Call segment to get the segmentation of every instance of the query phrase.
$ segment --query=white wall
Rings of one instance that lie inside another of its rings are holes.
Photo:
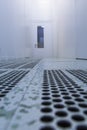
[[[29,43],[29,40],[27,36],[28,30],[27,28],[25,15],[28,15],[26,14],[25,5],[25,0],[0,0],[0,58],[13,58],[26,57],[30,56],[30,46],[26,44]]]
[[[77,49],[76,53],[77,51],[76,56],[78,58],[86,58],[87,60],[87,0],[77,0],[76,3],[76,42],[77,44],[76,51]]]
[[[75,0],[58,0],[56,4],[57,12],[57,28],[58,44],[58,57],[61,58],[75,58],[76,53],[75,46],[76,48],[75,44],[76,45],[75,28]]]
[[[75,24],[75,0],[71,1],[71,0],[39,0],[32,0],[31,13],[31,23],[36,24],[37,22],[37,26],[40,22],[42,23],[40,24],[48,22],[47,23],[51,24],[52,28],[52,43],[53,41],[52,50],[53,51],[52,54],[53,54],[52,57],[63,58],[75,58],[76,56],[76,45]],[[51,50],[51,46],[49,45],[49,50]],[[33,36],[32,36],[33,38],[35,37]],[[32,29],[32,24],[31,27]],[[49,44],[48,42],[46,43]],[[45,54],[47,53],[46,51]]]
[[[52,29],[53,49],[53,56],[51,57],[66,58],[74,58],[76,57],[87,58],[86,48],[87,46],[86,42],[87,40],[87,35],[86,37],[87,31],[87,0],[37,0],[0,0],[0,58],[10,58],[15,57],[13,58],[24,57],[31,57],[32,51],[32,38],[31,33],[32,23],[46,23],[46,22],[52,25]],[[48,4],[45,3],[48,2]]]

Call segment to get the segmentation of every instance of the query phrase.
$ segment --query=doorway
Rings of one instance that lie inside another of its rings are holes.
[[[53,40],[52,35],[53,37],[52,32],[52,24],[47,22],[46,24],[46,22],[42,23],[41,21],[41,23],[35,22],[37,23],[32,23],[31,29],[32,35],[31,40],[32,38],[31,42],[32,46],[32,57],[35,58],[51,58],[53,55],[52,42]]]

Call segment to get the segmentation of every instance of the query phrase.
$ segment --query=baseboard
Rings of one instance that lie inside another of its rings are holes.
[[[87,60],[86,58],[76,58],[76,60]]]

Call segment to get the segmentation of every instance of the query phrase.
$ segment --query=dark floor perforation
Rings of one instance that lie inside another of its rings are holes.
[[[53,94],[52,97],[53,97],[57,98],[61,96],[57,94]]]
[[[49,116],[45,115],[43,116],[42,116],[40,120],[44,123],[48,123],[53,121],[55,119],[53,117],[48,115]]]
[[[78,94],[72,94],[73,97],[80,97],[80,95]]]
[[[48,85],[47,87],[41,87],[44,89],[49,89]]]
[[[51,88],[51,90],[59,90],[56,88]]]
[[[76,89],[79,91],[85,91],[82,89]]]
[[[50,95],[50,93],[45,93],[47,92],[43,93],[41,94],[43,95]]]
[[[52,85],[49,86],[52,87],[56,87],[58,86]]]
[[[63,104],[56,104],[55,103],[54,108],[59,109],[61,109],[65,107]]]
[[[87,125],[83,124],[85,125],[81,125],[77,126],[76,130],[87,130]]]
[[[44,106],[48,106],[52,104],[51,102],[47,101],[43,101],[42,104]]]
[[[82,108],[86,108],[87,110],[87,103],[83,103],[81,104],[80,102],[79,106]]]
[[[80,92],[80,94],[85,95],[87,95],[87,92]]]
[[[62,100],[60,99],[53,99],[54,104],[55,103],[62,102]]]
[[[61,95],[69,95],[69,93],[65,92],[61,92]]]
[[[76,98],[75,101],[80,102],[84,102],[85,100],[81,98]]]
[[[65,104],[70,105],[75,105],[75,102],[73,101],[65,101]]]
[[[71,93],[77,93],[77,91],[70,91],[72,90],[68,91]]]
[[[87,99],[87,96],[84,96],[84,99]]]
[[[57,111],[55,114],[56,116],[61,117],[65,117],[69,114],[65,111]]]
[[[57,93],[56,94],[60,92],[58,91],[53,91],[52,89],[51,93],[53,94]]]
[[[85,110],[84,113],[87,117],[87,110]]]
[[[42,100],[50,100],[52,98],[48,97],[42,97]]]
[[[72,118],[74,121],[80,122],[85,120],[84,116],[80,115],[73,115]]]
[[[39,129],[41,130],[55,130],[55,128],[50,126],[45,126],[41,128]]]
[[[80,111],[79,108],[78,108],[74,106],[75,107],[68,107],[68,110],[71,112],[79,112]]]
[[[41,97],[41,107],[40,112],[42,113],[42,117],[41,115],[40,120],[44,126],[45,127],[41,127],[41,130],[54,130],[54,126],[51,125],[47,125],[47,123],[50,124],[55,124],[55,128],[61,130],[59,129],[68,130],[72,130],[72,126],[74,130],[79,130],[83,128],[87,130],[85,125],[83,124],[86,119],[87,113],[87,92],[72,79],[68,76],[67,77],[66,73],[60,70],[45,70],[43,76],[42,90]],[[82,122],[81,127],[79,127],[79,122]],[[73,126],[73,123],[75,123],[75,126]]]
[[[70,121],[66,120],[59,120],[61,121],[57,122],[57,126],[60,127],[64,129],[65,127],[65,129],[69,127],[71,127],[71,125]]]
[[[68,100],[72,99],[72,97],[68,96],[63,96],[63,99],[67,99]]]
[[[43,113],[47,113],[52,112],[52,109],[48,107],[44,107],[46,108],[42,108],[41,111]]]
[[[0,98],[4,97],[6,95],[4,94],[0,94]]]
[[[44,92],[49,92],[51,90],[48,89],[44,90],[46,89],[41,90]]]

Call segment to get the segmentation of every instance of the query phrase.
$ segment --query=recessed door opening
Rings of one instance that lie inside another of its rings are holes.
[[[37,48],[44,48],[44,28],[41,26],[37,26]]]

